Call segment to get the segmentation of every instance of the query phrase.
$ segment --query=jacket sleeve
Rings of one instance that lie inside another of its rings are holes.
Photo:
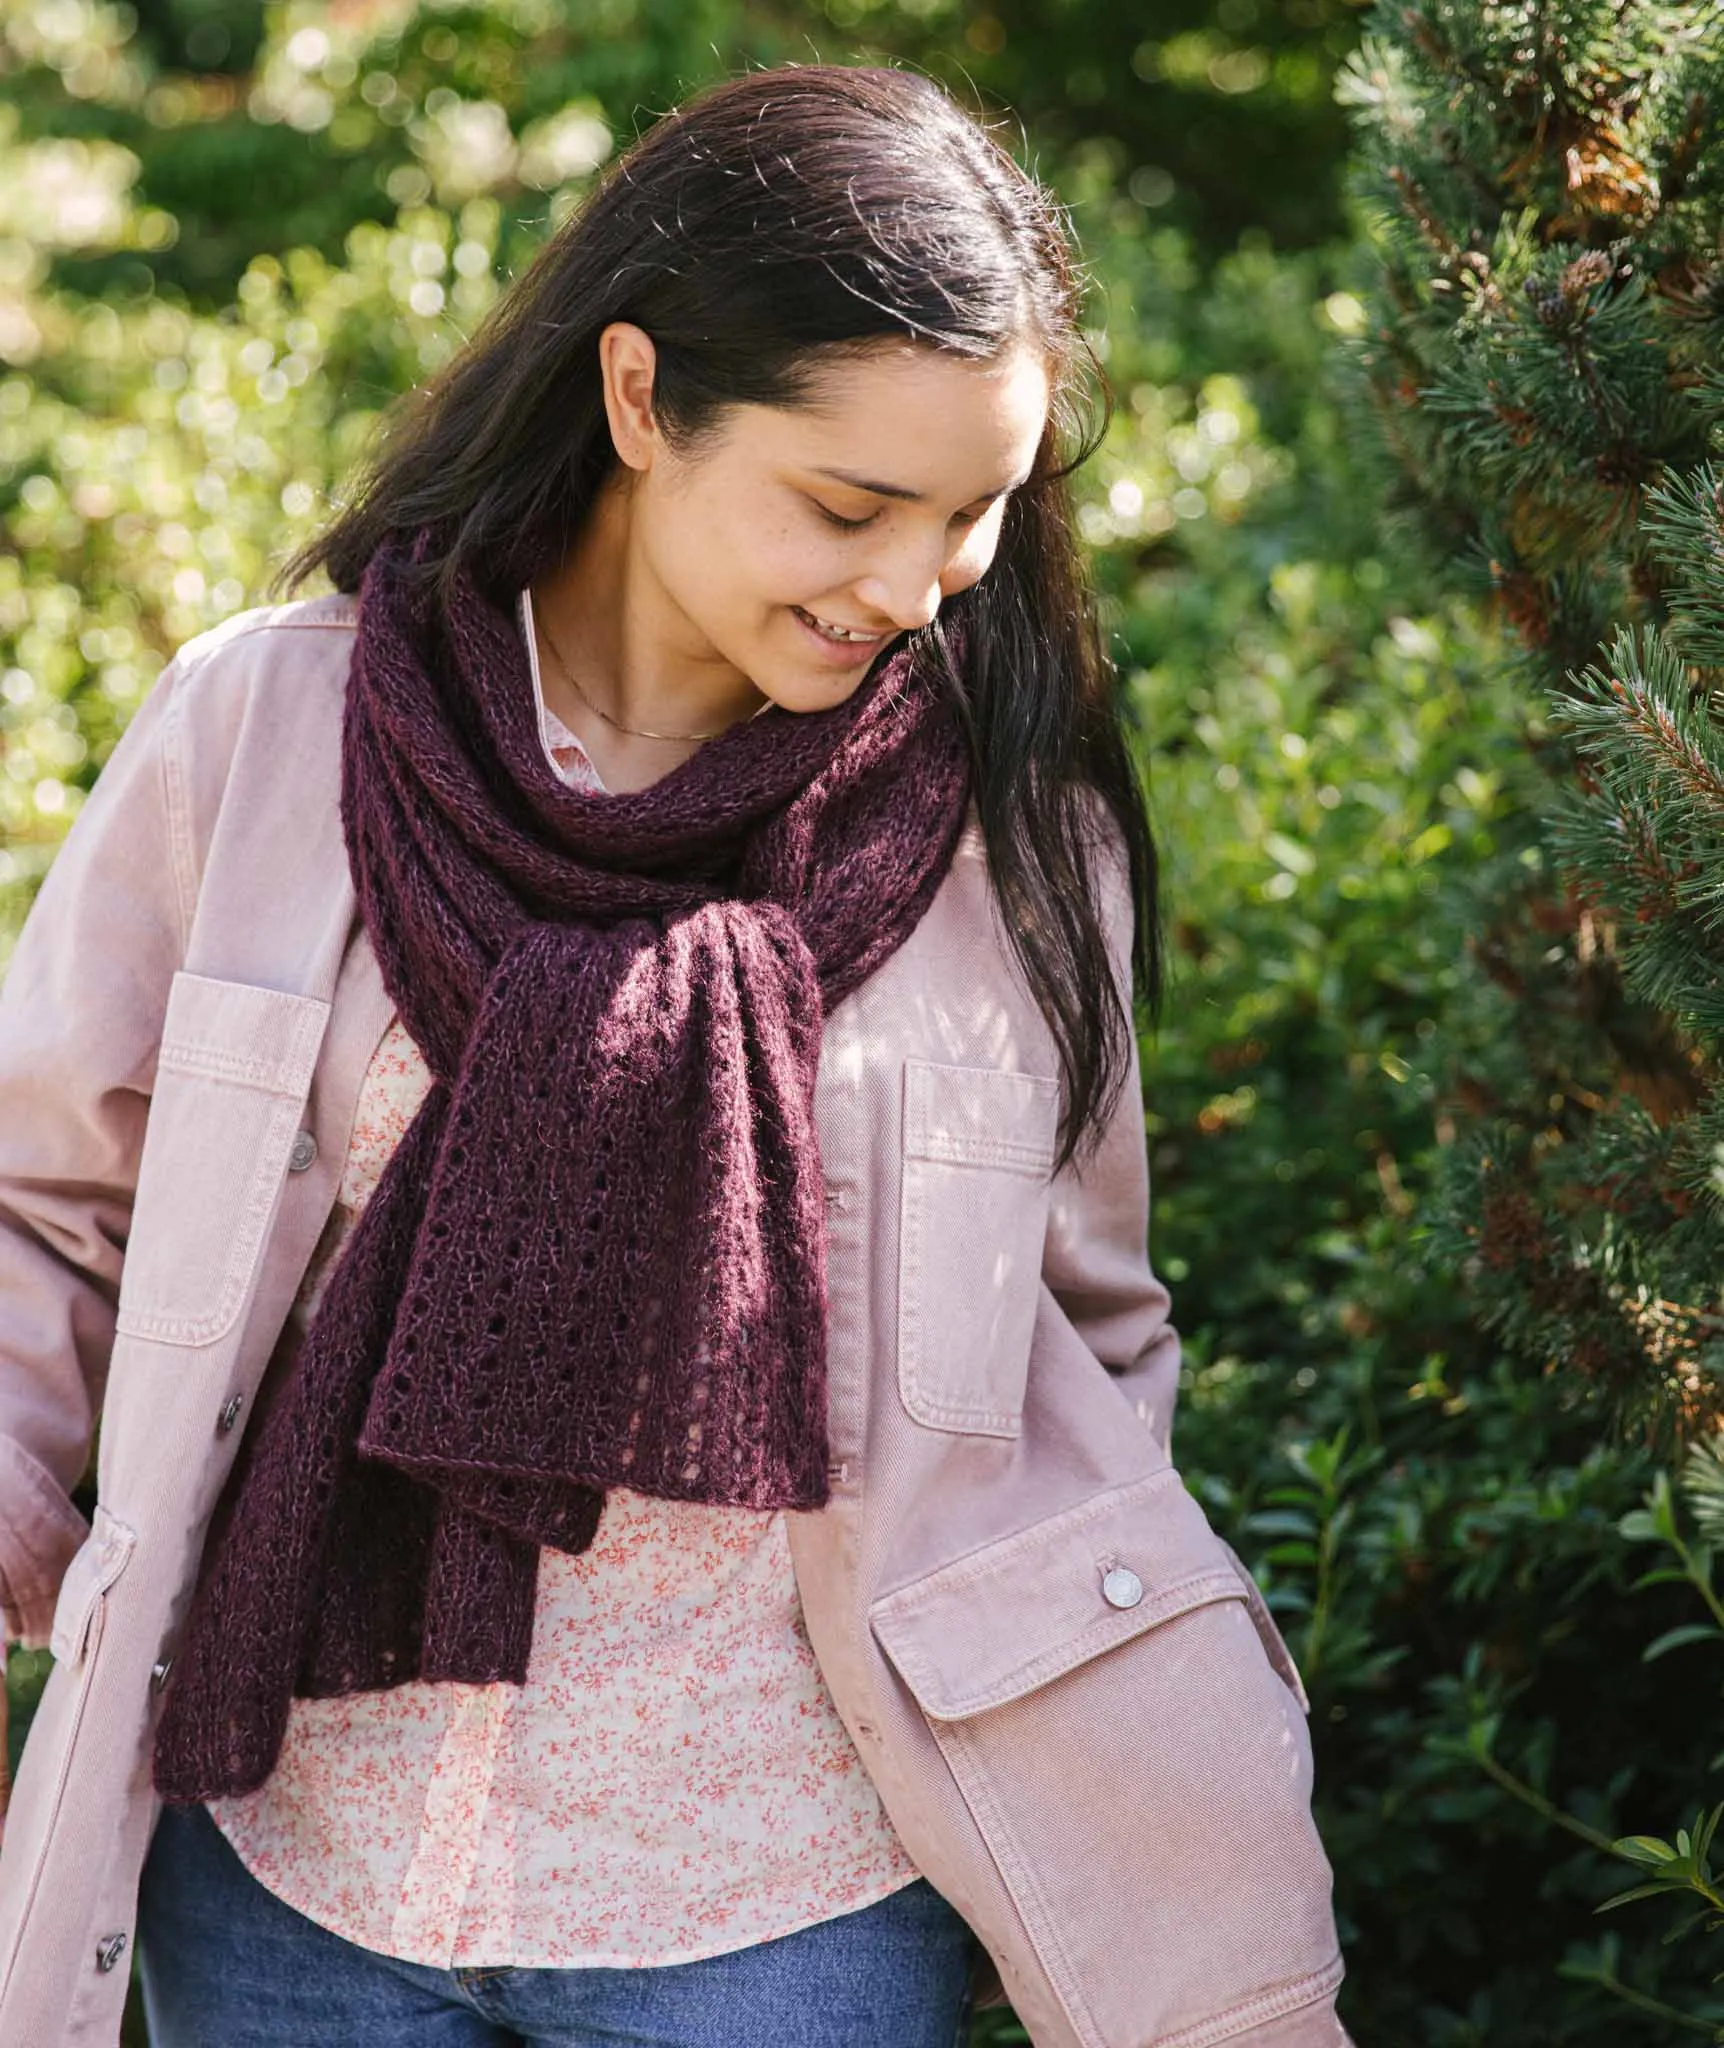
[[[0,987],[0,1621],[6,1638],[37,1647],[48,1639],[60,1579],[86,1528],[69,1496],[87,1461],[112,1346],[119,1279],[169,986],[183,956],[190,899],[187,835],[174,754],[176,662],[165,671],[122,737],[46,876]]]
[[[1169,1319],[1169,1292],[1151,1269],[1148,1253],[1149,1181],[1140,1065],[1133,1031],[1128,1072],[1093,1151],[1086,1150],[1053,1181],[1042,1277],[1064,1313],[1099,1360],[1110,1370],[1135,1411],[1166,1447],[1169,1443],[1180,1361],[1179,1339]],[[1102,881],[1102,911],[1118,989],[1131,990],[1132,903],[1122,860],[1110,845],[1100,850],[1096,865]]]

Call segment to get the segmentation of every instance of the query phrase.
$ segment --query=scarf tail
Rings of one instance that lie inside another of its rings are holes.
[[[339,1258],[292,1371],[238,1479],[233,1507],[213,1559],[206,1559],[179,1643],[154,1746],[154,1780],[164,1799],[186,1802],[255,1790],[275,1767],[300,1671],[309,1656],[351,1661],[352,1644],[339,1640],[342,1605],[331,1596],[329,1564],[338,1534],[350,1542],[371,1536],[413,1548],[413,1513],[383,1521],[368,1513],[356,1444],[371,1377],[388,1341],[389,1311],[414,1240],[421,1161],[435,1147],[445,1098],[433,1089],[399,1146]],[[391,1650],[405,1663],[409,1645],[385,1642],[376,1616],[368,1616],[370,1654]]]

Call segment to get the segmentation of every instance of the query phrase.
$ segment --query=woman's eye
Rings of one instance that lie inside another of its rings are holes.
[[[829,524],[843,531],[854,532],[870,526],[878,516],[877,511],[858,519],[847,518],[833,511],[818,499],[810,501],[823,519]]]

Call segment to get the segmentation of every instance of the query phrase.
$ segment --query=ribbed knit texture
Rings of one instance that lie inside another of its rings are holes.
[[[344,722],[342,816],[361,912],[388,991],[436,1078],[339,1261],[286,1388],[261,1427],[216,1555],[205,1561],[157,1732],[154,1780],[166,1799],[197,1800],[254,1790],[274,1768],[293,1695],[325,1696],[423,1678],[520,1683],[527,1668],[540,1546],[578,1553],[592,1541],[606,1486],[718,1505],[813,1508],[827,1499],[823,1192],[812,1110],[824,1011],[856,987],[914,930],[950,865],[968,797],[964,747],[954,716],[899,649],[839,708],[804,716],[773,710],[733,728],[644,792],[603,795],[566,787],[542,755],[526,652],[512,619],[467,581],[447,608],[412,593],[387,549],[367,569]]]

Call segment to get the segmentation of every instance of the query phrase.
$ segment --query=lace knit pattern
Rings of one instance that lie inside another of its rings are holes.
[[[367,570],[344,729],[343,816],[361,910],[388,989],[435,1079],[342,1256],[283,1396],[263,1426],[217,1557],[200,1579],[158,1731],[154,1777],[165,1798],[198,1799],[255,1789],[274,1767],[293,1694],[332,1696],[424,1678],[521,1683],[527,1670],[540,1546],[578,1555],[593,1539],[606,1486],[712,1505],[818,1507],[826,1498],[823,1206],[811,1101],[825,1005],[853,989],[910,934],[949,868],[968,798],[963,742],[952,714],[906,652],[892,654],[844,705],[804,717],[773,711],[732,729],[645,792],[606,797],[566,785],[544,758],[525,652],[515,623],[468,583],[445,608],[415,594],[386,549]]]

